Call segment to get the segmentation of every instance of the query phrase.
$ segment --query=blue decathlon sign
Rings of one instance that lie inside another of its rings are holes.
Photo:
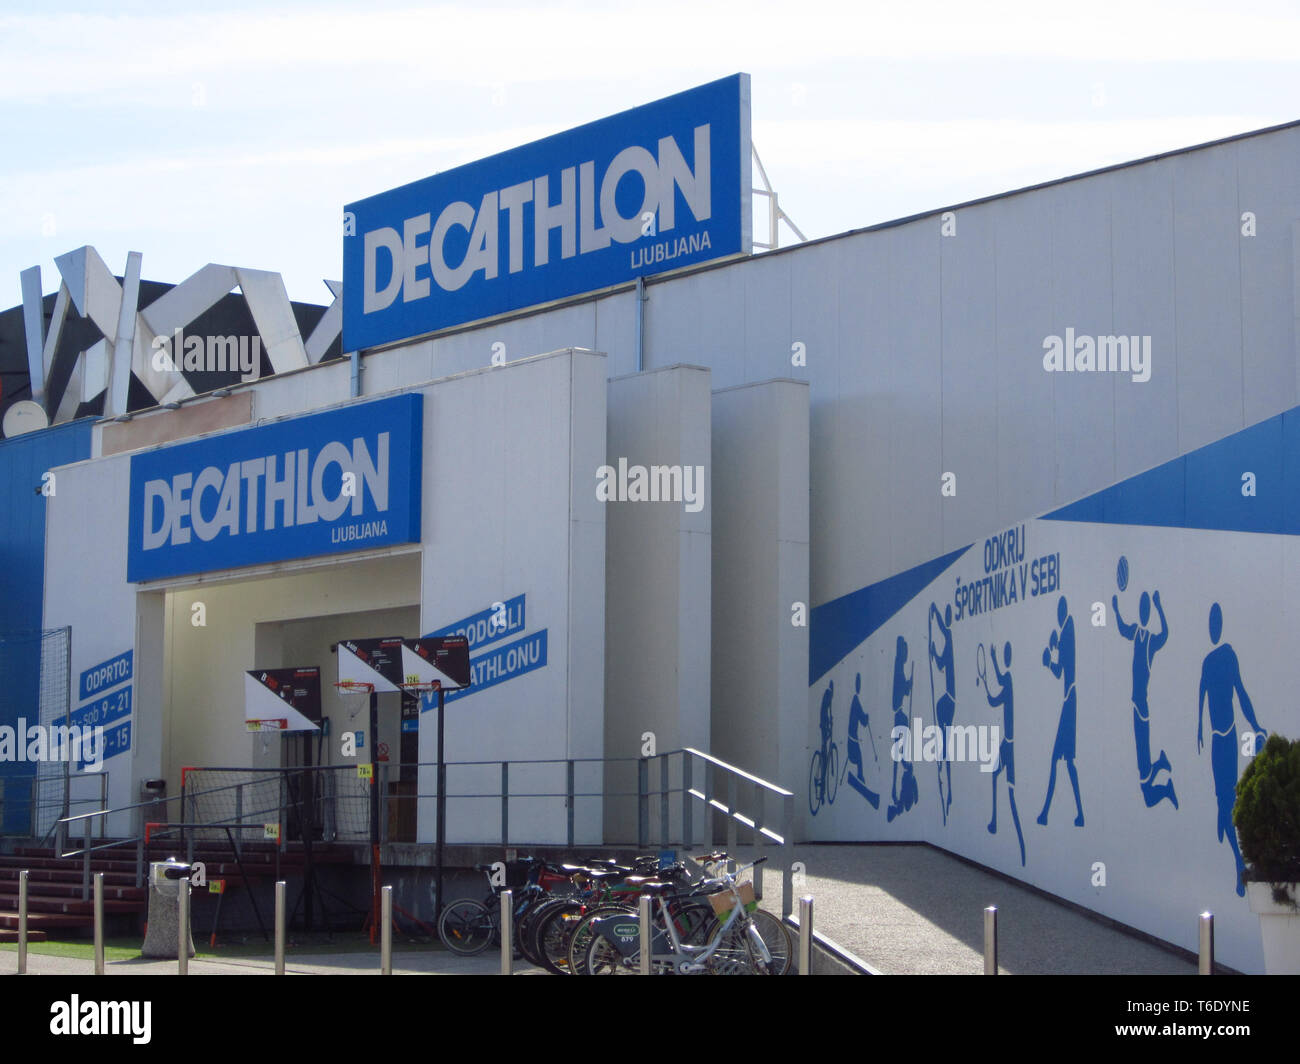
[[[423,396],[407,394],[153,450],[132,456],[127,580],[133,582],[419,541]]]
[[[738,74],[350,204],[345,212],[343,324],[344,351],[372,347],[677,268],[751,250],[749,75]]]
[[[522,594],[504,601],[499,601],[488,608],[427,634],[424,638],[434,638],[453,635],[465,636],[472,652],[479,647],[525,630],[526,596]]]
[[[511,643],[491,649],[471,659],[471,683],[469,687],[446,691],[443,704],[448,704],[458,698],[467,697],[497,684],[511,680],[547,665],[548,629],[543,629]],[[425,712],[437,706],[437,694],[422,694],[421,712]]]

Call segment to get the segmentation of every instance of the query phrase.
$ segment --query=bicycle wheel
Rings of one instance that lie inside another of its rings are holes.
[[[812,815],[816,815],[821,803],[820,776],[822,761],[821,750],[816,750],[813,755],[810,765],[810,773],[808,790],[809,806]]]
[[[767,911],[760,908],[749,914],[750,918],[767,948],[771,960],[763,974],[778,975],[788,974],[793,966],[793,937],[782,921]],[[729,933],[729,937],[724,949],[724,958],[735,968],[756,969],[762,961],[750,943],[746,943],[743,918],[738,920]],[[719,924],[716,918],[708,927],[706,941],[711,941],[718,931]],[[726,974],[759,974],[755,971],[732,971]]]
[[[690,945],[702,946],[710,942],[711,932],[717,921],[711,906],[706,899],[693,899],[673,906],[671,911],[677,933],[683,943]]]
[[[789,973],[793,965],[794,952],[792,935],[784,922],[771,913],[759,908],[750,915],[771,956],[769,975],[785,975]]]
[[[832,742],[829,753],[829,764],[826,782],[827,793],[825,800],[829,806],[835,799],[839,777],[839,761],[837,744]]]
[[[593,936],[587,950],[585,960],[585,973],[592,975],[632,975],[639,973],[634,957],[627,960],[604,936]]]
[[[705,960],[706,969],[709,975],[757,975],[756,962],[745,932],[743,919],[738,919],[724,934],[721,941]],[[710,938],[710,944],[721,930],[720,926],[715,920]]]
[[[533,921],[536,913],[540,907],[536,902],[524,902],[515,912],[515,933],[514,950],[516,959],[521,957],[536,965],[540,965],[540,960],[535,951],[533,935],[534,926]]]
[[[538,917],[534,951],[538,955],[541,965],[555,974],[566,975],[571,974],[568,953],[569,937],[583,910],[580,902],[558,902]]]
[[[464,956],[471,956],[485,951],[491,944],[496,931],[496,920],[487,906],[473,899],[463,899],[446,906],[439,920],[438,929],[440,940],[451,951]]]
[[[569,972],[574,975],[583,975],[590,974],[586,968],[586,954],[595,936],[591,926],[592,920],[612,915],[620,915],[637,918],[636,911],[620,906],[603,906],[595,909],[585,915],[570,931],[568,950]]]

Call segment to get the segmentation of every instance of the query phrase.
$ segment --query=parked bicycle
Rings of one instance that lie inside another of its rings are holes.
[[[763,857],[735,873],[723,872],[717,880],[707,882],[709,893],[692,892],[692,899],[703,897],[712,911],[712,919],[704,925],[703,943],[693,943],[679,929],[681,911],[703,912],[700,904],[687,905],[674,912],[673,901],[684,902],[674,884],[663,882],[643,885],[642,893],[651,896],[654,913],[651,935],[651,969],[658,974],[781,974],[789,957],[788,934],[780,924],[784,945],[775,955],[764,938],[750,910],[754,903],[752,884],[740,881],[738,874],[767,860]],[[585,973],[595,975],[637,974],[640,969],[640,931],[637,911],[631,909],[594,918],[590,923],[592,936],[585,955]]]

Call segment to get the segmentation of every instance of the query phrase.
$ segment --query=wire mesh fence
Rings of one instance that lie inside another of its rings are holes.
[[[78,774],[65,748],[57,759],[44,740],[70,723],[70,656],[71,628],[0,632],[0,725],[12,729],[13,748],[9,757],[0,762],[0,834],[24,836],[45,836],[60,817],[68,814],[73,805],[94,803],[103,789],[99,778],[71,782]],[[36,742],[32,727],[40,730],[39,746],[29,747],[29,741]]]

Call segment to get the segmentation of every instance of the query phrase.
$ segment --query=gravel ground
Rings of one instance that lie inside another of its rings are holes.
[[[793,859],[805,863],[804,885],[796,884],[796,896],[813,895],[815,928],[883,974],[981,974],[983,970],[983,908],[995,904],[999,911],[999,971],[1008,974],[1196,974],[1196,963],[1129,933],[1110,927],[1071,908],[923,845],[807,845],[797,847]],[[764,907],[780,912],[780,876],[769,871],[763,878]]]

